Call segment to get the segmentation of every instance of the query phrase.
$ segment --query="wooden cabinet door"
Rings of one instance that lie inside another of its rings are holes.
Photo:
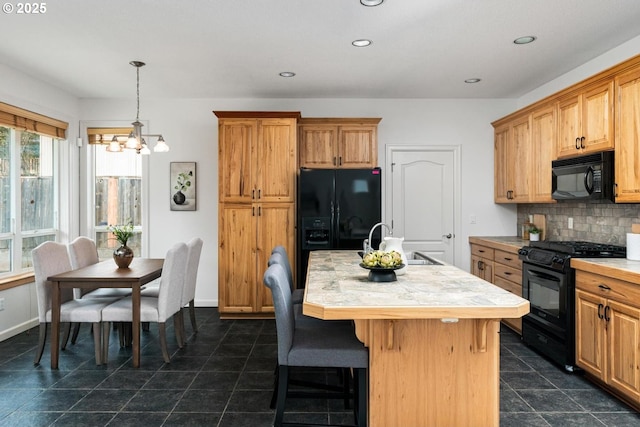
[[[508,155],[507,146],[509,142],[509,125],[505,125],[495,129],[494,134],[494,201],[497,203],[507,203],[511,202],[510,197],[507,173]]]
[[[531,151],[530,117],[528,115],[516,121],[511,126],[511,140],[508,145],[507,164],[507,171],[508,179],[511,183],[512,195],[511,201],[516,203],[529,201],[530,197],[530,181],[531,175],[529,171],[532,163]]]
[[[640,201],[640,152],[640,68],[616,78],[616,82],[615,135],[615,162],[616,202],[629,202],[636,203]]]
[[[471,261],[471,273],[476,276],[481,278],[489,282],[493,283],[493,261],[473,255],[472,254]]]
[[[582,144],[582,149],[584,153],[595,152],[614,148],[614,144],[613,133],[614,131],[613,96],[614,91],[612,79],[588,89],[584,94],[583,99],[582,136],[585,138]]]
[[[614,148],[613,132],[614,128],[613,101],[613,81],[609,79],[604,82],[597,83],[574,95],[560,100],[558,105],[559,119],[558,157],[575,156]]]
[[[259,123],[255,155],[256,166],[255,183],[256,194],[254,200],[260,202],[295,202],[295,191],[297,152],[297,127],[295,119],[262,119]]]
[[[338,126],[326,125],[301,125],[299,135],[299,167],[316,168],[324,169],[337,167],[337,152]]]
[[[274,312],[271,292],[263,283],[263,276],[267,266],[268,260],[274,247],[278,245],[283,245],[289,254],[295,254],[295,211],[293,203],[264,203],[260,204],[256,204],[257,230],[257,268],[255,280],[257,288],[257,304],[256,308],[257,312]]]
[[[257,135],[257,124],[255,120],[232,120],[219,120],[219,165],[224,165],[220,170],[228,171],[219,175],[219,202],[245,202],[250,203],[252,195],[255,190],[252,177],[254,173],[255,163],[253,152]]]
[[[608,346],[609,351],[607,375],[607,383],[634,401],[640,401],[640,310],[628,305],[609,300],[606,314]]]
[[[600,317],[603,316],[606,300],[590,293],[576,289],[576,365],[600,379],[604,380],[606,375],[606,370],[605,366],[606,358],[606,348],[604,322]]]
[[[580,93],[560,100],[558,104],[558,122],[559,120],[558,133],[557,152],[558,157],[577,156],[580,152],[580,139],[582,135],[582,106]]]
[[[337,162],[339,168],[372,168],[377,166],[377,126],[340,126],[338,132],[338,141],[337,152],[338,158]]]
[[[555,202],[552,198],[552,176],[551,165],[552,161],[556,159],[556,110],[553,105],[533,112],[532,117],[531,139],[532,153],[532,157],[530,171],[532,181],[532,185],[530,201],[535,202]]]
[[[219,244],[218,267],[219,309],[220,313],[252,313],[256,304],[256,260],[255,247],[256,237],[255,208],[250,204],[228,204],[220,204],[219,215]]]

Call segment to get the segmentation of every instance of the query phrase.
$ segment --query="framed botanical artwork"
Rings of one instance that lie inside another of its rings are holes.
[[[196,211],[196,162],[170,162],[170,206],[172,211]]]

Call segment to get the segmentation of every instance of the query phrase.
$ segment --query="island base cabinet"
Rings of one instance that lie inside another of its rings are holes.
[[[359,339],[369,348],[369,427],[411,426],[418,427],[446,426],[451,427],[461,426],[478,427],[499,425],[499,320],[475,319],[461,319],[444,322],[440,319],[424,319],[390,320],[356,320],[356,332]]]

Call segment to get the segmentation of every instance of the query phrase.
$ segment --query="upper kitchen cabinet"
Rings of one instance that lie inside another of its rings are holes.
[[[554,202],[551,196],[551,161],[555,159],[556,127],[556,111],[553,105],[540,105],[536,110],[528,110],[493,123],[494,127],[494,156],[495,162],[494,177],[495,181],[494,194],[495,203],[535,203]]]
[[[640,66],[616,77],[615,82],[616,105],[615,124],[615,164],[616,202],[629,202],[636,203],[640,202],[640,81]]]
[[[614,104],[613,100],[614,88],[613,78],[611,76],[560,98],[558,102],[559,128],[557,151],[558,158],[567,157],[614,149]]]
[[[555,149],[557,138],[557,129],[556,110],[553,105],[548,105],[534,110],[531,115],[531,139],[532,163],[528,166],[531,173],[531,182],[530,201],[540,203],[555,203],[551,196],[552,182],[552,174],[551,169],[552,161],[556,160]]]
[[[377,128],[380,118],[305,118],[299,120],[299,167],[326,169],[339,168],[372,168],[377,166]]]
[[[272,117],[271,114],[247,113],[250,117],[236,117],[235,112],[216,112],[219,119],[219,153],[220,169],[229,172],[220,174],[219,190],[220,202],[295,202],[295,180],[297,140],[297,119],[282,113],[284,117]]]
[[[503,124],[495,129],[494,152],[495,165],[494,180],[494,198],[496,203],[519,203],[528,201],[530,196],[530,185],[528,169],[531,163],[530,118],[528,114]]]

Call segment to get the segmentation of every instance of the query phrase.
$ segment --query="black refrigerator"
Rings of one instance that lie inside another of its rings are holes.
[[[371,228],[381,220],[381,169],[313,169],[301,168],[298,183],[297,241],[298,245],[297,274],[298,287],[304,287],[308,262],[309,252],[313,250],[344,249],[363,249],[363,239],[367,239]],[[377,227],[371,242],[373,247],[377,248],[380,242],[381,230]]]

